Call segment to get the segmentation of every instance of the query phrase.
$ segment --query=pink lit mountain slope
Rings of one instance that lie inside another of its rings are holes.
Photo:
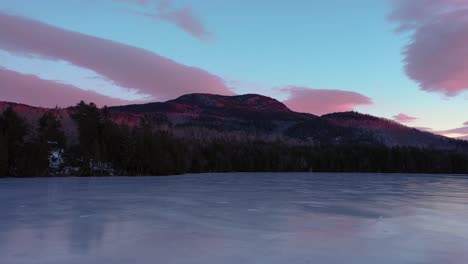
[[[179,136],[208,140],[212,137],[233,137],[241,140],[246,137],[267,140],[280,140],[311,144],[368,144],[385,145],[390,147],[403,146],[430,148],[468,152],[468,142],[452,139],[407,127],[392,121],[385,119],[353,112],[335,113],[319,117],[311,114],[293,112],[282,103],[274,99],[265,96],[253,94],[234,96],[226,96],[207,94],[189,94],[170,101],[112,107],[108,108],[112,118],[117,123],[132,127],[137,126],[144,120],[157,128],[168,130]],[[26,118],[31,127],[35,127],[38,119],[47,109],[12,103],[2,102],[0,106],[0,112],[10,106]],[[72,140],[76,140],[76,125],[70,116],[74,108],[68,108],[55,110],[61,119],[67,135]]]

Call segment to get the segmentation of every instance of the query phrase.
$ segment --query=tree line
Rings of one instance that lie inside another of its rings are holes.
[[[45,113],[38,121],[37,128],[31,129],[23,118],[10,108],[0,114],[0,177],[66,176],[147,175],[171,175],[187,173],[218,172],[366,172],[393,173],[453,173],[468,174],[468,156],[462,153],[406,147],[397,147],[389,148],[382,145],[314,144],[292,144],[283,140],[267,141],[259,139],[226,139],[221,137],[209,140],[199,140],[194,138],[175,136],[170,130],[161,130],[149,119],[143,118],[138,127],[130,127],[113,122],[110,111],[105,107],[100,110],[95,104],[80,102],[73,110],[72,118],[76,121],[78,132],[78,143],[71,143],[65,136],[60,119],[53,110]]]

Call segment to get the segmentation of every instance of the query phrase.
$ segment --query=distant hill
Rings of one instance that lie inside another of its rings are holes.
[[[372,135],[375,140],[387,146],[401,146],[424,147],[447,150],[451,150],[455,149],[462,150],[466,150],[467,144],[458,140],[434,134],[428,132],[405,126],[394,121],[354,112],[345,112],[343,113],[335,113],[322,116],[322,118],[326,119],[330,122],[338,126],[361,129]]]
[[[38,122],[41,116],[45,113],[49,111],[53,111],[58,117],[61,121],[65,133],[70,143],[76,143],[78,137],[77,126],[75,122],[70,115],[72,112],[71,108],[60,109],[36,107],[23,104],[8,102],[0,102],[0,112],[5,111],[8,107],[12,107],[14,110],[16,112],[25,119],[30,128],[34,129],[38,126]]]
[[[311,114],[299,113],[292,111],[282,103],[272,98],[255,94],[232,96],[226,96],[207,94],[189,94],[170,101],[153,103],[120,106],[108,108],[111,117],[116,123],[125,124],[131,127],[137,126],[144,120],[164,129],[171,130],[183,137],[191,137],[195,136],[207,140],[211,137],[227,137],[231,136],[236,138],[253,137],[269,140],[280,140],[306,143],[311,144],[369,144],[384,145],[389,147],[400,146],[406,146],[468,152],[468,142],[449,138],[405,126],[390,120],[354,112],[332,113],[320,117]],[[50,109],[34,107],[14,103],[0,102],[0,112],[10,106],[27,120],[30,125],[34,127],[41,115]],[[55,110],[62,121],[67,137],[76,141],[76,125],[70,115],[75,110],[70,108]]]

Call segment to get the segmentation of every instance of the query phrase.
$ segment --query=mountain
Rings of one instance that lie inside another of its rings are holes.
[[[310,114],[293,112],[282,103],[274,99],[260,95],[252,94],[236,96],[225,96],[205,94],[189,94],[167,102],[138,105],[132,105],[108,108],[115,113],[114,118],[122,123],[130,123],[134,125],[144,116],[155,122],[163,123],[173,128],[205,128],[229,134],[236,133],[241,133],[245,135],[259,135],[265,138],[277,138],[298,140],[304,142],[334,144],[344,143],[369,144],[380,144],[391,147],[400,146],[422,147],[449,150],[468,150],[467,143],[405,126],[390,120],[354,112],[332,113],[320,117]]]
[[[161,126],[165,126],[177,131],[186,130],[205,130],[211,136],[217,133],[221,133],[225,136],[232,136],[273,137],[277,138],[285,135],[288,128],[299,122],[319,120],[317,116],[293,112],[282,103],[274,99],[264,96],[251,94],[236,96],[225,96],[205,94],[189,94],[167,102],[113,107],[108,108],[113,114],[113,118],[116,122],[128,124],[132,126],[138,125],[143,118]]]
[[[390,147],[397,146],[426,147],[447,150],[454,150],[452,149],[462,150],[466,149],[466,142],[430,133],[425,131],[421,131],[417,129],[408,127],[394,121],[354,112],[345,112],[343,113],[335,113],[322,116],[325,119],[337,126],[360,129],[372,135],[375,140],[380,143]]]
[[[199,113],[202,112],[206,113],[217,114],[221,111],[225,113],[229,112],[233,114],[258,112],[269,115],[273,113],[287,113],[289,114],[294,113],[282,103],[274,99],[262,95],[250,94],[235,96],[227,96],[208,94],[187,94],[176,99],[161,103],[152,103],[137,105],[132,105],[109,108],[117,111],[138,113],[157,112],[163,111],[166,112],[176,112],[180,113],[185,112]]]
[[[226,96],[207,94],[189,94],[170,101],[144,104],[127,105],[107,108],[112,120],[117,123],[134,127],[139,125],[143,122],[148,122],[164,130],[170,130],[179,137],[194,137],[205,140],[216,137],[233,138],[239,139],[246,138],[256,138],[268,141],[280,140],[298,143],[317,144],[367,144],[384,145],[389,147],[404,146],[468,152],[468,142],[452,139],[411,128],[389,120],[354,112],[334,113],[320,116],[292,111],[282,103],[272,98],[255,94],[232,96]],[[41,115],[49,109],[35,107],[19,104],[3,102],[0,106],[1,111],[10,106],[27,120],[30,125],[34,127]],[[75,111],[74,107],[63,109],[55,109],[63,124],[67,137],[75,142],[77,136],[76,125],[70,116]]]

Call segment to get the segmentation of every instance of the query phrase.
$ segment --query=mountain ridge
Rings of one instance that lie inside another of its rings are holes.
[[[206,138],[225,135],[236,135],[285,140],[294,140],[309,144],[378,144],[390,147],[399,146],[453,150],[468,152],[468,142],[461,140],[453,139],[415,129],[390,120],[356,112],[346,112],[332,113],[320,116],[311,114],[294,112],[285,105],[277,100],[266,96],[255,94],[228,96],[209,94],[195,93],[181,96],[175,99],[164,102],[157,102],[107,107],[113,121],[119,124],[134,127],[140,125],[143,119],[159,127],[174,131],[198,130],[209,131],[203,136]],[[8,102],[0,102],[0,112],[10,106],[26,119],[31,126],[47,111],[56,111],[63,123],[67,137],[76,139],[76,127],[71,117],[75,107],[61,108],[46,108],[30,106],[24,104]]]

